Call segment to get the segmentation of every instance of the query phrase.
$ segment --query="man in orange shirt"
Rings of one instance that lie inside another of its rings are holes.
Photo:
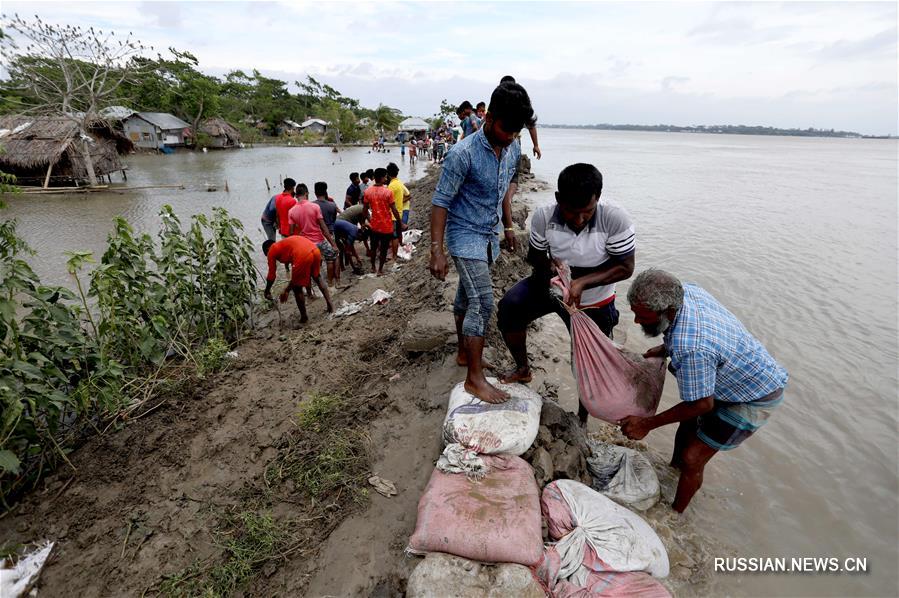
[[[275,206],[277,214],[278,226],[282,238],[290,236],[290,225],[288,221],[288,212],[296,203],[294,196],[294,192],[296,185],[295,180],[289,177],[284,179],[284,191],[275,197]]]
[[[308,320],[303,293],[303,289],[310,286],[313,279],[324,296],[328,313],[333,313],[333,307],[327,286],[323,284],[320,274],[321,253],[314,243],[305,237],[294,235],[277,242],[269,240],[265,241],[262,246],[263,252],[267,256],[268,264],[267,282],[264,294],[266,299],[272,300],[271,289],[276,279],[277,261],[291,266],[291,280],[279,297],[281,303],[286,302],[289,293],[292,289],[301,317],[301,323],[306,323]]]
[[[388,248],[393,238],[395,227],[394,222],[400,223],[400,216],[396,206],[393,192],[384,186],[387,176],[387,169],[378,167],[374,172],[375,184],[364,191],[364,220],[368,220],[370,228],[372,272],[375,272],[375,257],[377,253],[379,263],[377,271],[378,276],[382,276]]]

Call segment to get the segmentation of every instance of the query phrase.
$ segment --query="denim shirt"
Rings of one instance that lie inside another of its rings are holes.
[[[480,129],[453,146],[445,158],[441,175],[431,204],[448,210],[445,237],[447,248],[451,256],[487,261],[495,260],[499,253],[497,229],[500,219],[502,200],[516,171],[520,155],[520,144],[514,143],[503,149],[498,159],[484,132]]]

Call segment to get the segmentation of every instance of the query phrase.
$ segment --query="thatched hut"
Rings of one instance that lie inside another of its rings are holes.
[[[212,148],[231,148],[240,146],[240,133],[236,128],[222,118],[214,117],[205,120],[199,127],[201,132],[210,138],[205,143]]]
[[[83,149],[84,140],[77,122],[68,117],[41,117],[8,116],[0,118],[0,170],[16,176],[19,183],[24,185],[75,184],[89,180]],[[95,174],[99,178],[125,169],[118,153],[130,151],[133,147],[127,139],[110,129],[108,125],[98,122],[86,138]]]

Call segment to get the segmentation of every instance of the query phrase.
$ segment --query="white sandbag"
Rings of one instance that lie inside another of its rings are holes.
[[[408,229],[402,233],[402,245],[417,243],[422,237],[423,231],[418,229]]]
[[[510,399],[502,403],[494,404],[483,402],[464,390],[464,383],[460,383],[452,390],[443,427],[443,436],[446,444],[456,443],[482,454],[495,454],[504,453],[518,456],[528,450],[536,437],[542,405],[542,397],[522,384],[501,384],[494,378],[488,378],[489,382],[510,395]]]
[[[658,502],[660,495],[660,486],[657,475],[648,459],[636,450],[621,446],[588,440],[591,455],[587,460],[588,469],[593,479],[592,487],[606,496],[627,507],[643,511],[647,510]]]
[[[550,536],[558,540],[554,547],[561,558],[560,578],[585,588],[590,572],[599,570],[623,572],[644,571],[662,579],[669,574],[669,562],[666,549],[652,528],[637,514],[617,504],[584,484],[571,480],[556,480],[544,488],[541,505]]]
[[[406,594],[407,598],[545,598],[545,593],[528,568],[520,564],[508,563],[489,565],[479,563],[448,554],[430,553],[422,562],[418,564],[408,579]]]
[[[54,542],[46,542],[44,545],[25,555],[17,561],[15,565],[8,568],[0,568],[0,598],[18,598],[26,593],[37,581],[40,573],[54,546]]]

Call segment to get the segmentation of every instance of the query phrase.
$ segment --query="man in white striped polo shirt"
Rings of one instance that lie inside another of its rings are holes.
[[[516,363],[516,370],[500,377],[503,382],[529,382],[532,378],[527,356],[526,342],[527,326],[533,321],[549,313],[557,313],[570,328],[569,313],[550,292],[549,283],[557,263],[566,263],[571,269],[572,283],[568,301],[569,305],[584,310],[607,336],[612,337],[612,330],[618,322],[618,312],[615,306],[615,283],[629,278],[635,269],[635,230],[628,213],[616,203],[600,199],[602,188],[602,175],[592,164],[577,163],[567,167],[559,174],[556,203],[538,208],[531,221],[528,260],[533,267],[533,273],[513,286],[499,303],[498,326]],[[588,413],[581,405],[578,413],[582,422],[586,422]]]

